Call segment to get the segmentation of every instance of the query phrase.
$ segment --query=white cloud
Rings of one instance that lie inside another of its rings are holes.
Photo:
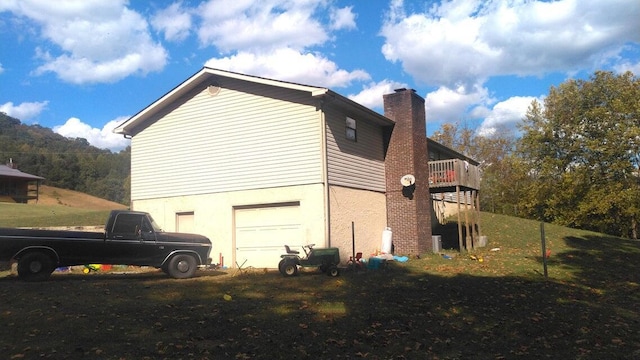
[[[209,67],[258,76],[316,86],[329,87],[346,87],[354,81],[365,81],[370,79],[370,75],[363,70],[348,71],[341,69],[332,61],[318,54],[310,53],[302,53],[296,50],[288,48],[280,48],[268,54],[262,55],[246,52],[242,52],[228,57],[211,59],[204,65]]]
[[[494,101],[489,94],[488,89],[478,85],[468,88],[461,85],[453,89],[443,86],[434,91],[427,94],[425,98],[425,106],[428,129],[438,129],[442,123],[456,123],[466,119],[468,110],[480,104],[488,106]]]
[[[352,12],[353,6],[341,8],[335,8],[331,9],[330,14],[330,28],[336,30],[345,29],[349,30],[357,28],[355,20],[356,15]]]
[[[614,67],[615,71],[619,73],[624,73],[628,71],[632,72],[635,76],[640,76],[640,62],[633,63],[628,61],[619,64],[615,66]]]
[[[279,48],[286,47],[301,50],[307,47],[324,43],[329,37],[324,26],[314,15],[319,6],[323,5],[324,0],[290,1],[266,0],[261,1],[247,0],[210,0],[200,6],[196,13],[202,17],[201,25],[198,31],[198,36],[202,45],[213,45],[225,53],[235,51],[268,52]]]
[[[121,135],[115,134],[112,132],[115,127],[127,119],[129,117],[120,117],[110,121],[101,128],[95,128],[90,125],[83,122],[77,118],[73,117],[67,120],[65,124],[53,127],[53,131],[63,136],[70,138],[84,138],[93,146],[104,149],[109,149],[116,152],[121,150],[130,145],[130,140],[125,138]]]
[[[429,11],[407,15],[402,1],[395,0],[380,33],[386,39],[382,52],[388,60],[401,63],[404,69],[418,81],[427,84],[452,88],[482,83],[489,77],[497,75],[538,75],[550,72],[569,72],[585,68],[594,69],[617,56],[623,49],[626,42],[640,42],[640,1],[621,1],[621,6],[611,6],[610,2],[591,0],[582,1],[564,0],[550,2],[536,1],[447,1],[432,6]]]
[[[44,101],[40,102],[24,102],[16,106],[12,102],[8,102],[4,104],[0,105],[0,112],[3,112],[8,115],[22,121],[27,121],[33,118],[38,116],[48,105],[48,101]]]
[[[4,69],[1,62],[0,65],[0,73],[1,75],[4,71]]]
[[[209,0],[201,5],[194,13],[201,17],[201,24],[198,30],[198,34],[201,44],[214,46],[228,56],[213,58],[206,62],[205,66],[281,80],[329,88],[346,87],[356,82],[370,80],[370,76],[366,71],[359,69],[350,70],[341,69],[335,62],[324,55],[308,49],[322,44],[331,39],[331,31],[356,28],[355,17],[351,7],[338,8],[323,0],[288,1],[274,0],[255,1],[251,0],[239,0],[231,2],[223,0]]]
[[[182,7],[182,2],[177,2],[172,4],[167,8],[159,11],[152,17],[151,22],[152,26],[157,30],[163,32],[166,40],[171,41],[181,41],[185,39],[189,36],[191,27],[192,26],[191,15],[188,11]]]
[[[47,72],[54,72],[62,80],[77,84],[105,82],[115,82],[132,74],[145,74],[149,72],[161,70],[167,62],[167,51],[151,39],[146,20],[139,13],[127,9],[125,0],[113,1],[49,1],[25,0],[17,2],[11,2],[0,5],[0,10],[8,10],[16,15],[31,19],[40,31],[42,36],[55,45],[50,48],[37,48],[37,57],[45,63],[33,72],[38,75]]]
[[[377,108],[382,110],[383,104],[383,95],[393,93],[395,89],[407,88],[406,84],[393,81],[386,79],[376,83],[371,83],[363,87],[363,90],[357,94],[349,94],[347,97],[356,102],[371,109]]]
[[[543,98],[539,98],[528,96],[524,97],[516,96],[495,104],[492,109],[484,109],[484,120],[477,130],[478,134],[485,136],[493,134],[500,128],[506,128],[515,129],[515,125],[521,123],[522,119],[524,118],[528,108],[535,99],[541,104],[543,103]]]

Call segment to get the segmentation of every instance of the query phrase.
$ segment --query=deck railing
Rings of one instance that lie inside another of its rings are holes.
[[[449,188],[457,186],[470,189],[480,189],[480,169],[476,166],[464,160],[456,159],[446,159],[448,160],[429,161],[429,184],[431,189],[444,188]]]

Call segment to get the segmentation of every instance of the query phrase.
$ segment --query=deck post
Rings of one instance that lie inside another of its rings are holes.
[[[474,248],[473,247],[472,234],[472,230],[471,225],[469,219],[469,206],[467,196],[467,190],[463,191],[463,195],[465,219],[465,231],[466,233],[465,240],[467,251],[469,251]]]
[[[462,253],[463,247],[464,249],[463,238],[462,226],[461,215],[460,192],[460,186],[456,184],[457,206],[458,232],[458,237],[460,250]]]

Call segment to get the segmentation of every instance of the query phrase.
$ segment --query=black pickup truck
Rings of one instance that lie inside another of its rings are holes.
[[[56,267],[93,264],[110,264],[158,267],[173,278],[188,278],[194,276],[198,267],[210,264],[211,243],[208,238],[200,235],[179,233],[171,233],[162,231],[149,214],[144,212],[114,210],[110,214],[103,232],[18,229],[14,228],[0,228],[0,261],[9,261],[16,260],[19,277],[27,281],[42,281],[48,279]]]

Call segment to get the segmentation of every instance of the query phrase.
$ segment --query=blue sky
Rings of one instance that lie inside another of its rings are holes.
[[[39,124],[67,137],[83,137],[96,146],[117,151],[128,145],[128,141],[110,131],[205,66],[328,88],[382,113],[382,95],[402,87],[413,88],[426,99],[427,134],[437,131],[443,123],[455,123],[487,134],[516,126],[533,99],[541,100],[551,87],[571,78],[587,78],[597,70],[640,73],[640,0],[477,1],[467,0],[436,1],[390,0],[288,0],[130,1],[118,0],[0,0],[0,111],[19,119],[26,124]]]

